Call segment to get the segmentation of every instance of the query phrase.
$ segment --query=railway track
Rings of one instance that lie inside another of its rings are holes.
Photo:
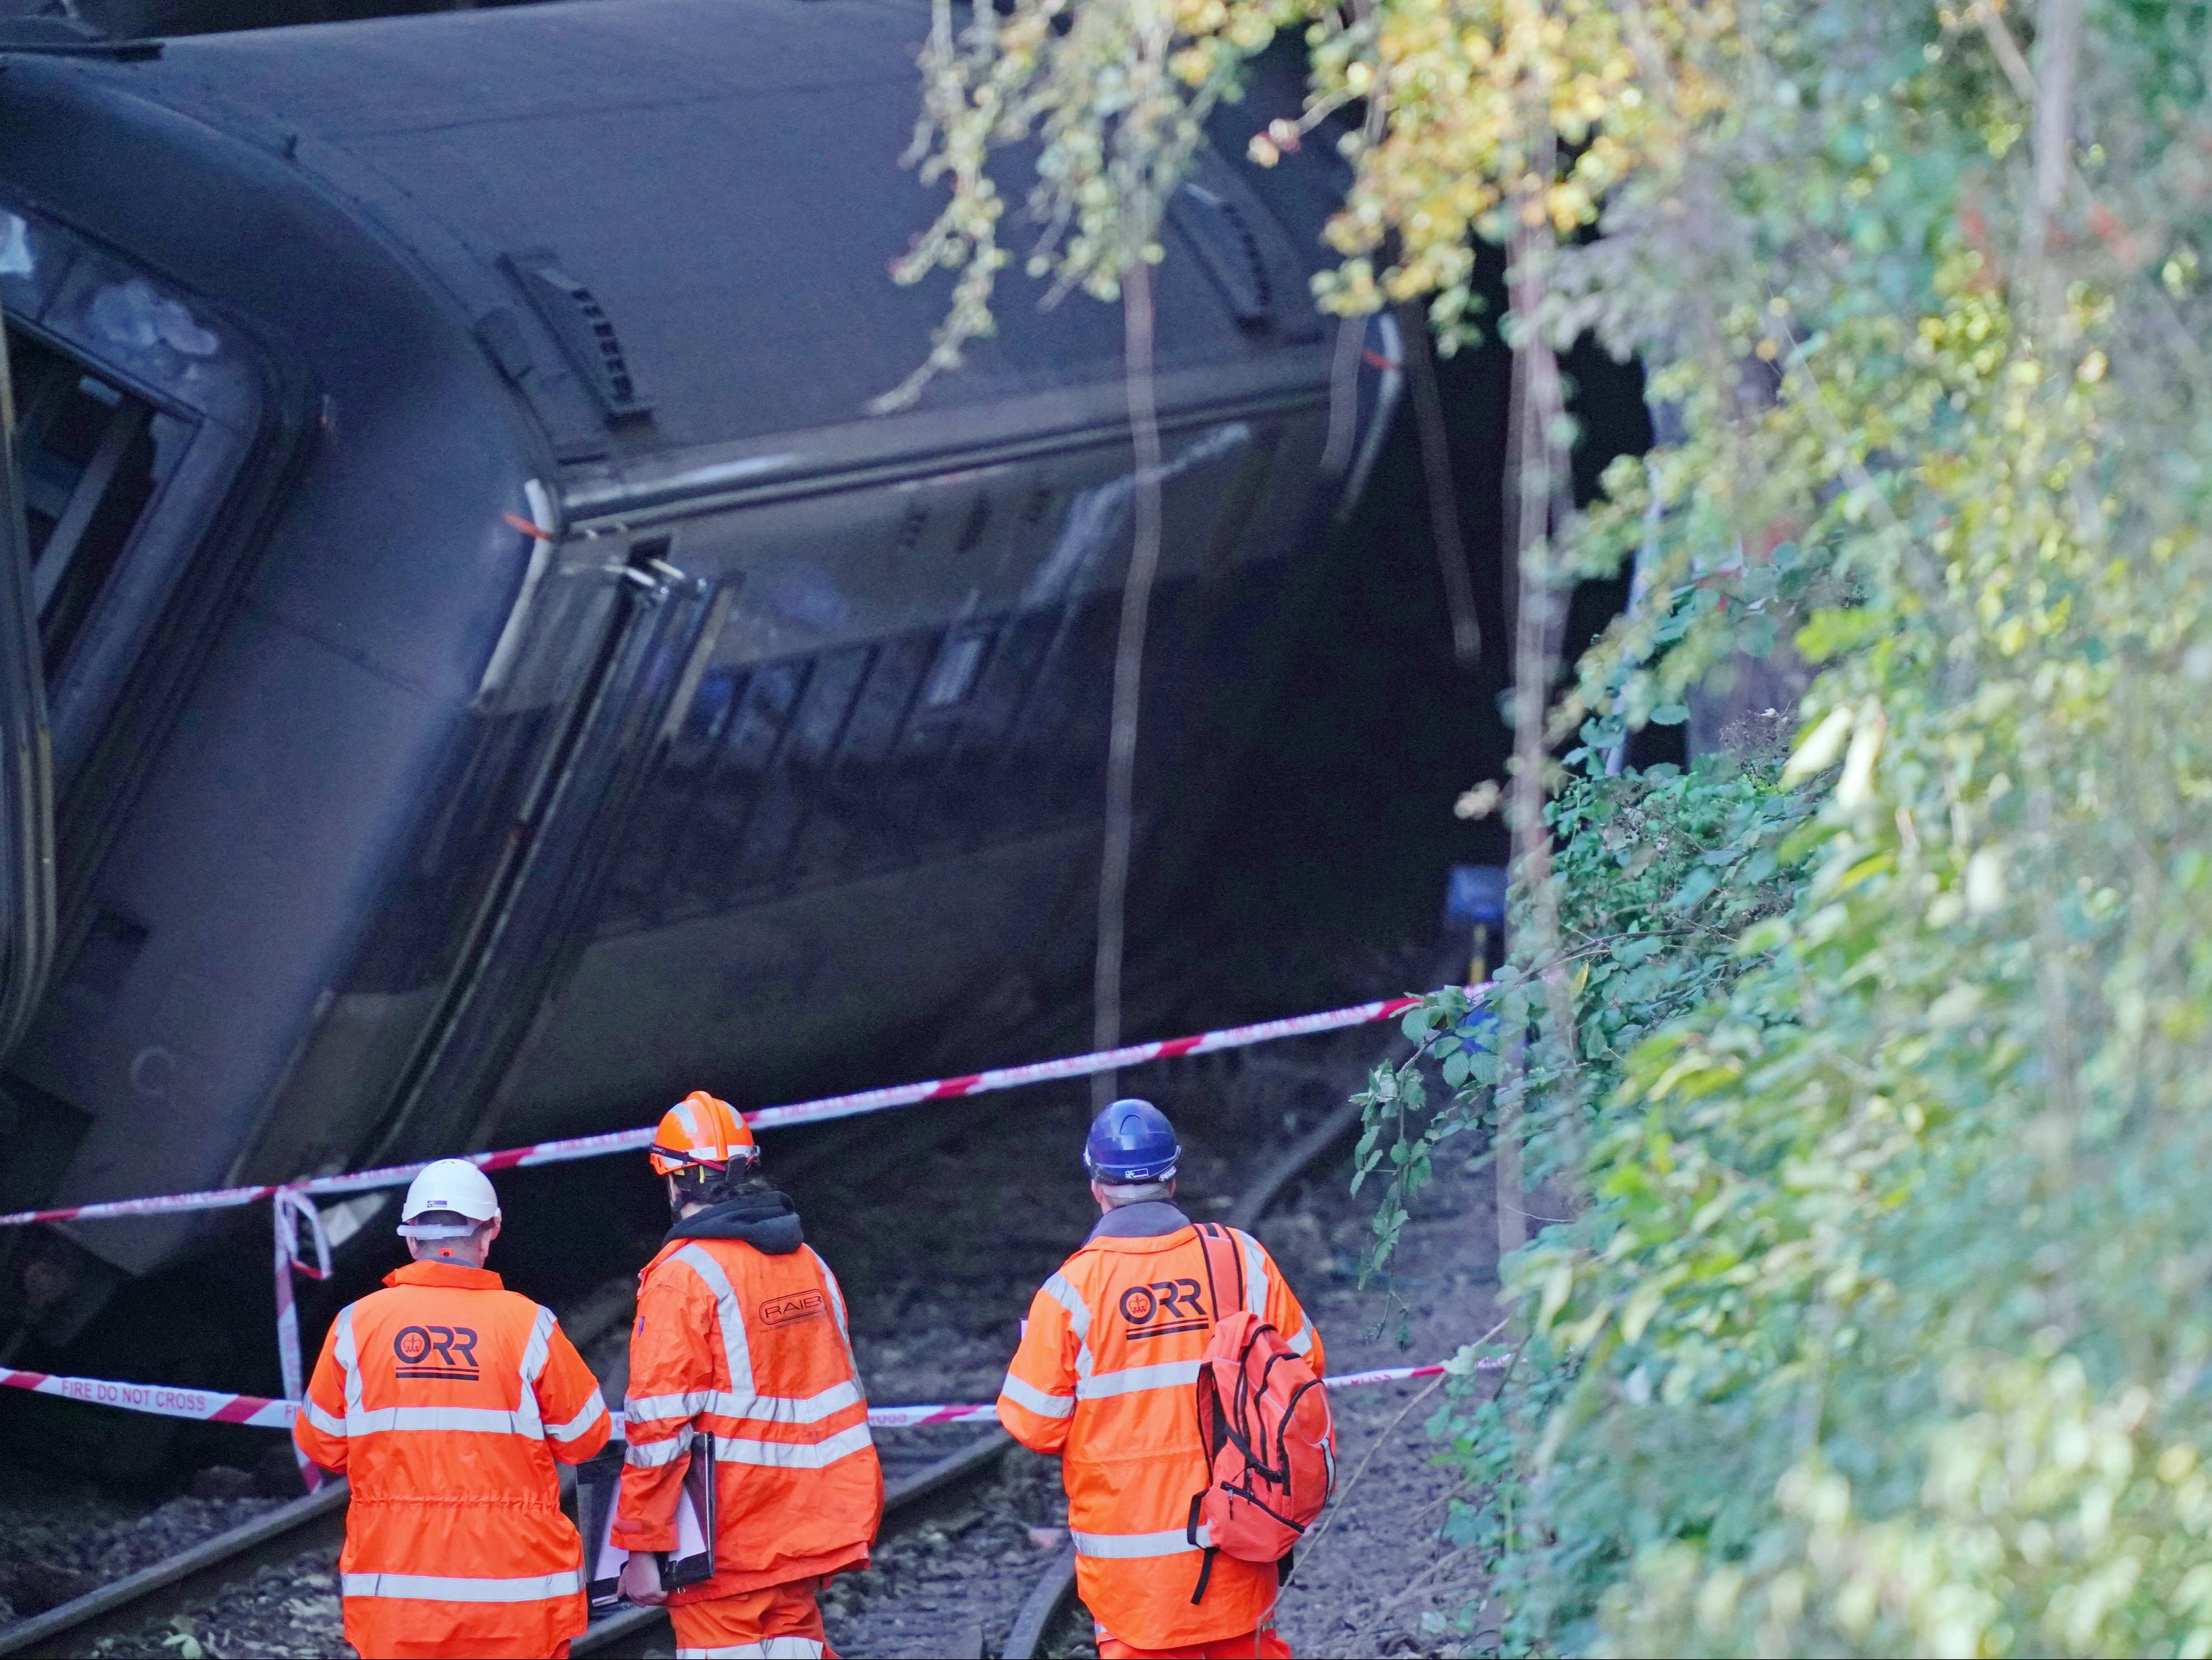
[[[1292,1180],[1346,1137],[1358,1121],[1358,1109],[1347,1105],[1337,1109],[1280,1155],[1240,1195],[1227,1219],[1232,1225],[1249,1229]],[[1001,1653],[1001,1660],[1035,1660],[1055,1622],[1075,1593],[1076,1557],[1072,1544],[1062,1546],[1033,1581],[1018,1608]],[[886,1517],[982,1475],[1014,1444],[1002,1431],[994,1431],[909,1475],[891,1481],[886,1487]],[[671,1635],[665,1612],[653,1608],[632,1608],[596,1623],[571,1645],[572,1655],[616,1656],[659,1645]]]
[[[952,1452],[885,1482],[885,1511],[887,1520],[919,1509],[924,1500],[940,1496],[988,1470],[1014,1443],[1002,1430],[993,1429]],[[570,1645],[571,1655],[620,1656],[673,1638],[665,1609],[654,1608],[628,1608],[596,1621]]]
[[[343,1536],[348,1493],[345,1481],[328,1481],[319,1493],[292,1502],[141,1572],[0,1633],[0,1655],[43,1655],[83,1651],[103,1639],[140,1631],[170,1608],[187,1605],[262,1566],[283,1565],[318,1548],[334,1553]],[[886,1514],[896,1515],[987,1470],[1012,1444],[1002,1431],[992,1430],[958,1449],[886,1483]],[[659,1609],[632,1608],[597,1622],[572,1645],[571,1653],[613,1655],[649,1641],[667,1622]]]
[[[308,1553],[335,1552],[344,1534],[347,1485],[340,1480],[94,1591],[0,1631],[0,1655],[84,1653],[105,1639],[138,1633],[171,1613],[191,1608],[264,1568],[292,1563]],[[934,1511],[931,1504],[990,1473],[1013,1442],[994,1428],[945,1453],[902,1460],[894,1452],[887,1458],[886,1529],[893,1533]],[[1357,1109],[1340,1106],[1282,1152],[1239,1195],[1225,1219],[1249,1229],[1306,1168],[1340,1143],[1358,1122]],[[1064,1545],[1031,1582],[1001,1651],[1004,1660],[1032,1660],[1074,1592],[1075,1558],[1072,1545]],[[628,1608],[596,1620],[571,1646],[574,1655],[622,1656],[667,1646],[672,1637],[663,1609]],[[603,1292],[588,1297],[574,1312],[580,1349],[628,1321],[628,1301]]]
[[[282,1505],[242,1525],[211,1537],[165,1560],[0,1631],[0,1655],[50,1655],[83,1651],[105,1638],[130,1634],[158,1618],[166,1608],[186,1606],[264,1566],[279,1565],[321,1547],[335,1551],[345,1526],[347,1484],[342,1480],[326,1482],[319,1493]]]

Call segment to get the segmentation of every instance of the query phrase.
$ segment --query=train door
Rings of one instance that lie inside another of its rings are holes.
[[[490,720],[531,711],[545,717],[503,856],[381,1126],[360,1158],[368,1163],[483,1145],[494,1128],[493,1093],[529,1029],[582,948],[584,922],[651,757],[670,740],[670,710],[689,701],[729,597],[668,563],[665,535],[629,539],[548,535],[540,541],[507,629],[488,666],[475,714]],[[554,516],[550,498],[542,500],[541,516]]]
[[[14,1047],[37,1003],[51,963],[55,911],[50,744],[43,669],[24,506],[13,454],[16,410],[4,354],[0,356],[0,1056]]]
[[[145,922],[99,902],[94,884],[131,806],[258,545],[262,516],[280,494],[306,433],[304,391],[226,315],[26,204],[0,199],[0,293],[11,395],[9,447],[21,513],[0,580],[0,890],[8,914],[0,920],[0,1037],[14,1038],[46,995],[100,1011],[109,1005],[149,936]],[[94,1120],[25,1047],[0,1075],[0,1208],[36,1204],[68,1167]],[[33,683],[44,704],[43,743],[31,736]]]

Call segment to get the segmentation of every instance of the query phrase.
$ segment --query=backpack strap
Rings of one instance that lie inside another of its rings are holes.
[[[1212,1316],[1217,1322],[1244,1305],[1244,1279],[1242,1255],[1233,1237],[1216,1223],[1202,1222],[1194,1225],[1206,1272]],[[1191,1499],[1186,1530],[1187,1542],[1202,1551],[1201,1564],[1189,1602],[1200,1604],[1208,1587],[1218,1547],[1199,1545],[1198,1535],[1203,1502],[1212,1483]],[[1249,1449],[1216,1396],[1216,1412],[1221,1426],[1249,1457]],[[1235,1302],[1224,1305],[1223,1291],[1233,1286]],[[1209,1444],[1206,1450],[1209,1461],[1216,1450]]]
[[[1200,1604],[1207,1588],[1218,1548],[1209,1545],[1202,1548],[1201,1565],[1194,1589],[1189,1600],[1193,1605]],[[1201,1492],[1192,1499],[1186,1530],[1187,1541],[1194,1547],[1198,1546],[1198,1531],[1205,1493]]]
[[[1218,1224],[1206,1222],[1195,1225],[1206,1272],[1213,1318],[1218,1322],[1244,1305],[1245,1292],[1243,1255],[1232,1236]],[[1224,1304],[1222,1294],[1224,1287],[1234,1287],[1234,1303]]]

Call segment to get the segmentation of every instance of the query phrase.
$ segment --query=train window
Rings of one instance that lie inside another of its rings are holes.
[[[972,632],[955,633],[948,638],[925,684],[922,701],[925,708],[932,710],[950,707],[964,700],[974,686],[988,642],[988,635]]]
[[[192,427],[94,373],[67,354],[10,329],[7,344],[19,421],[16,442],[44,660],[50,678],[58,671],[138,524],[191,436]]]

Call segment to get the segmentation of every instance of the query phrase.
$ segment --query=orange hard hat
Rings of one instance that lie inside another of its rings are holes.
[[[656,1174],[671,1177],[687,1166],[702,1165],[721,1170],[732,1162],[749,1163],[759,1156],[757,1143],[744,1119],[731,1105],[703,1091],[695,1091],[665,1113],[657,1128],[648,1160]]]

